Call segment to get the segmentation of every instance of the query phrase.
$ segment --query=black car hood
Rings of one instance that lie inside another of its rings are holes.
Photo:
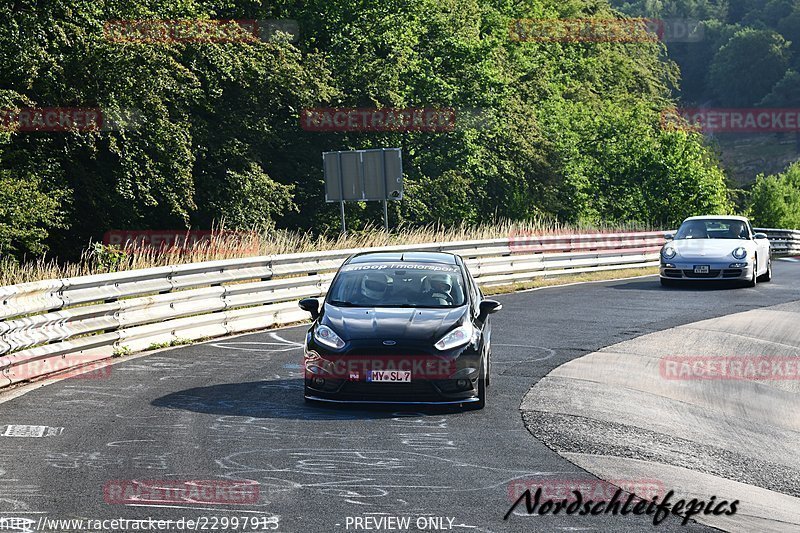
[[[325,303],[321,323],[330,326],[344,341],[368,339],[372,340],[417,341],[425,341],[436,342],[458,323],[470,308],[466,305],[460,307],[439,309],[433,308],[388,308],[338,307]]]

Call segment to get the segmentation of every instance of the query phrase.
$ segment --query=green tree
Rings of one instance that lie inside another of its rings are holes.
[[[45,241],[52,229],[66,227],[63,210],[66,191],[60,190],[48,190],[38,174],[19,175],[8,171],[0,171],[0,255],[17,254],[41,254],[46,251]]]
[[[800,161],[790,166],[784,173],[767,176],[762,175],[758,176],[751,193],[750,214],[755,225],[762,227],[796,229],[800,229]]]
[[[787,107],[800,106],[800,78],[800,74],[793,70],[787,70],[783,78],[775,84],[770,93],[766,95],[759,104],[759,106],[768,107]]]
[[[98,238],[106,229],[210,227],[214,220],[225,219],[226,227],[275,226],[323,231],[338,228],[338,205],[324,204],[320,152],[394,146],[403,148],[407,198],[391,204],[393,221],[402,224],[473,222],[554,214],[565,219],[670,221],[677,214],[725,209],[724,180],[699,136],[662,132],[658,121],[660,110],[673,106],[679,71],[659,42],[518,42],[511,38],[508,27],[519,18],[621,18],[608,5],[590,0],[519,2],[512,0],[281,0],[275,2],[139,0],[125,3],[83,0],[20,0],[0,6],[4,24],[0,29],[0,78],[12,91],[2,106],[99,106],[111,117],[136,112],[121,128],[91,133],[12,133],[0,147],[0,171],[27,178],[54,201],[51,213],[66,211],[62,222],[53,215],[36,223],[56,251],[77,253],[89,238]],[[116,42],[103,35],[107,20],[142,19],[297,19],[301,30],[297,43],[280,38],[268,41],[152,43]],[[452,132],[315,133],[300,129],[299,114],[304,107],[445,107],[455,109],[458,123]],[[348,226],[355,228],[380,220],[380,204],[348,205]],[[669,210],[658,207],[666,190],[670,190]]]
[[[784,75],[789,65],[790,59],[789,44],[781,35],[769,30],[748,29],[739,30],[716,54],[710,68],[709,79],[710,88],[724,105],[741,106],[753,105],[760,101]]]
[[[114,3],[58,0],[21,0],[0,6],[0,17],[9,22],[0,29],[0,79],[17,93],[3,107],[55,106],[100,107],[106,117],[134,116],[120,127],[93,133],[13,133],[8,143],[0,147],[0,169],[39,175],[39,182],[68,193],[68,231],[52,225],[49,241],[60,253],[76,255],[84,243],[111,228],[171,228],[210,227],[212,219],[227,218],[229,227],[258,221],[268,226],[290,209],[293,177],[281,163],[281,149],[297,130],[296,110],[327,97],[326,72],[312,53],[303,54],[287,40],[161,43],[115,42],[103,33],[107,20],[154,19],[260,18],[257,9],[245,6],[212,9],[195,1]]]

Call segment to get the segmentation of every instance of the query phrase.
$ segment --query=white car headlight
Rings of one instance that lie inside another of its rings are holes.
[[[319,325],[314,332],[314,336],[315,340],[324,345],[336,349],[341,349],[345,344],[343,340],[329,327],[324,325]]]
[[[670,245],[666,245],[662,250],[662,256],[666,259],[671,259],[675,257],[677,253],[677,252],[674,247]]]
[[[476,332],[470,321],[468,321],[451,331],[434,344],[437,349],[442,351],[447,350],[464,345],[474,340]]]
[[[748,254],[746,249],[743,247],[736,247],[738,248],[734,249],[732,253],[733,257],[734,257],[738,259],[742,259],[746,258]]]

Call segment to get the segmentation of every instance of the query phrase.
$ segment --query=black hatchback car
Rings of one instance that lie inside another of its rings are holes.
[[[466,404],[477,409],[484,408],[489,377],[491,328],[489,315],[501,309],[500,302],[484,298],[461,258],[453,254],[438,252],[369,252],[351,256],[340,268],[333,280],[321,309],[316,298],[300,300],[300,307],[310,313],[314,320],[306,336],[304,393],[306,401],[421,404]]]

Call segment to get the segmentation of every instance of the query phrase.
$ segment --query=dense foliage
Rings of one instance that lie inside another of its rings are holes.
[[[723,106],[752,107],[756,106],[787,107],[800,105],[800,91],[796,85],[800,68],[800,1],[789,0],[611,0],[611,4],[629,15],[701,22],[696,39],[691,42],[668,42],[669,57],[678,63],[682,72],[681,97],[684,103],[691,105],[708,104]]]
[[[789,167],[785,173],[775,175],[758,177],[752,191],[752,204],[750,209],[754,224],[764,227],[777,228],[800,229],[800,161]]]
[[[122,128],[99,132],[0,133],[0,247],[4,253],[41,252],[46,245],[65,257],[112,228],[207,228],[224,217],[227,227],[284,227],[323,231],[338,228],[338,206],[323,202],[321,151],[401,146],[404,156],[406,199],[391,204],[391,224],[466,223],[502,218],[521,219],[544,215],[574,222],[633,220],[668,226],[691,214],[729,210],[724,176],[698,134],[661,129],[660,111],[672,106],[678,71],[660,43],[517,42],[509,37],[509,24],[516,18],[618,17],[607,4],[590,0],[305,0],[172,0],[14,0],[0,6],[0,104],[1,108],[40,106],[102,107],[108,115],[130,118]],[[110,19],[297,19],[301,34],[295,42],[283,34],[263,41],[157,43],[117,42],[104,36],[103,26]],[[318,133],[301,130],[298,116],[304,107],[453,107],[460,118],[455,131],[446,133]],[[350,226],[380,219],[376,203],[347,205]],[[790,56],[778,37],[757,33],[754,38],[782,54],[770,67],[777,73]],[[724,61],[737,62],[734,45]],[[767,89],[779,95],[780,80]]]

